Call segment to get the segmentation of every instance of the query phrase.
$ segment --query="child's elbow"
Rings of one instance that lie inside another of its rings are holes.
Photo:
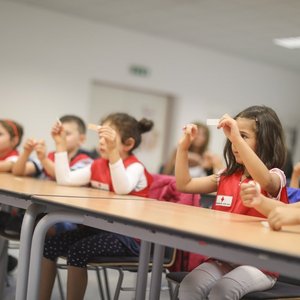
[[[176,189],[181,192],[185,192],[185,185],[176,181]]]
[[[114,192],[119,195],[126,195],[130,194],[132,190],[128,188],[124,188],[124,187],[122,188],[114,188]]]

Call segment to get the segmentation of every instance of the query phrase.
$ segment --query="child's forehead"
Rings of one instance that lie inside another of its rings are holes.
[[[8,131],[6,127],[0,122],[0,130],[3,132],[7,132],[8,134]]]
[[[237,124],[240,130],[256,131],[256,123],[254,119],[245,118],[241,117],[236,118]]]
[[[74,121],[65,121],[67,122],[62,122],[62,126],[65,128],[77,130],[79,130],[79,128],[78,124]]]

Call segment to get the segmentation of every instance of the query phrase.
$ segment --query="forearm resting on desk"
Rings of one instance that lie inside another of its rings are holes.
[[[90,165],[83,168],[72,171],[70,170],[68,157],[67,152],[59,152],[55,154],[55,169],[56,179],[57,183],[61,185],[78,186],[83,186],[89,183],[90,182],[91,174],[91,167]]]

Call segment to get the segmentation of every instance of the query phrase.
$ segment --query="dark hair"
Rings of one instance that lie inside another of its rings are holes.
[[[101,120],[101,125],[108,122],[112,124],[119,131],[121,138],[122,143],[125,144],[129,138],[133,138],[135,141],[134,145],[130,152],[131,152],[139,146],[141,142],[141,136],[142,134],[151,130],[154,124],[153,121],[144,118],[138,121],[133,117],[125,113],[112,113],[107,116]]]
[[[242,111],[234,117],[234,119],[241,118],[251,119],[255,121],[256,149],[256,153],[268,169],[275,168],[282,168],[284,165],[286,157],[286,149],[284,133],[281,123],[275,111],[269,107],[263,106],[251,106]],[[224,156],[227,168],[224,174],[226,175],[230,175],[240,170],[244,170],[244,166],[237,163],[233,154],[230,140],[227,139],[224,149]]]
[[[22,140],[23,135],[24,131],[22,126],[18,123],[12,120],[8,119],[2,119],[1,118],[0,123],[6,129],[9,134],[11,138],[17,137],[18,139],[18,141],[15,147],[16,148],[19,146]]]
[[[203,144],[199,147],[196,147],[192,142],[189,148],[189,151],[196,153],[198,153],[201,155],[207,150],[210,138],[210,132],[208,126],[203,123],[199,122],[192,122],[199,128],[197,129],[202,129],[204,130],[205,140]]]
[[[79,133],[81,134],[85,134],[86,132],[86,126],[83,120],[79,117],[75,115],[63,115],[59,120],[63,123],[67,123],[72,122],[77,124]]]

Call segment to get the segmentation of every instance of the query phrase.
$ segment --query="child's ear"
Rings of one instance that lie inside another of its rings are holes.
[[[19,137],[15,136],[11,139],[12,147],[15,148],[16,148],[19,141]]]
[[[125,150],[129,152],[134,146],[135,145],[135,141],[134,138],[129,138],[125,141],[124,146],[125,146]]]
[[[81,145],[86,141],[86,135],[84,134],[80,134],[80,140],[79,138],[80,142],[80,146]]]

